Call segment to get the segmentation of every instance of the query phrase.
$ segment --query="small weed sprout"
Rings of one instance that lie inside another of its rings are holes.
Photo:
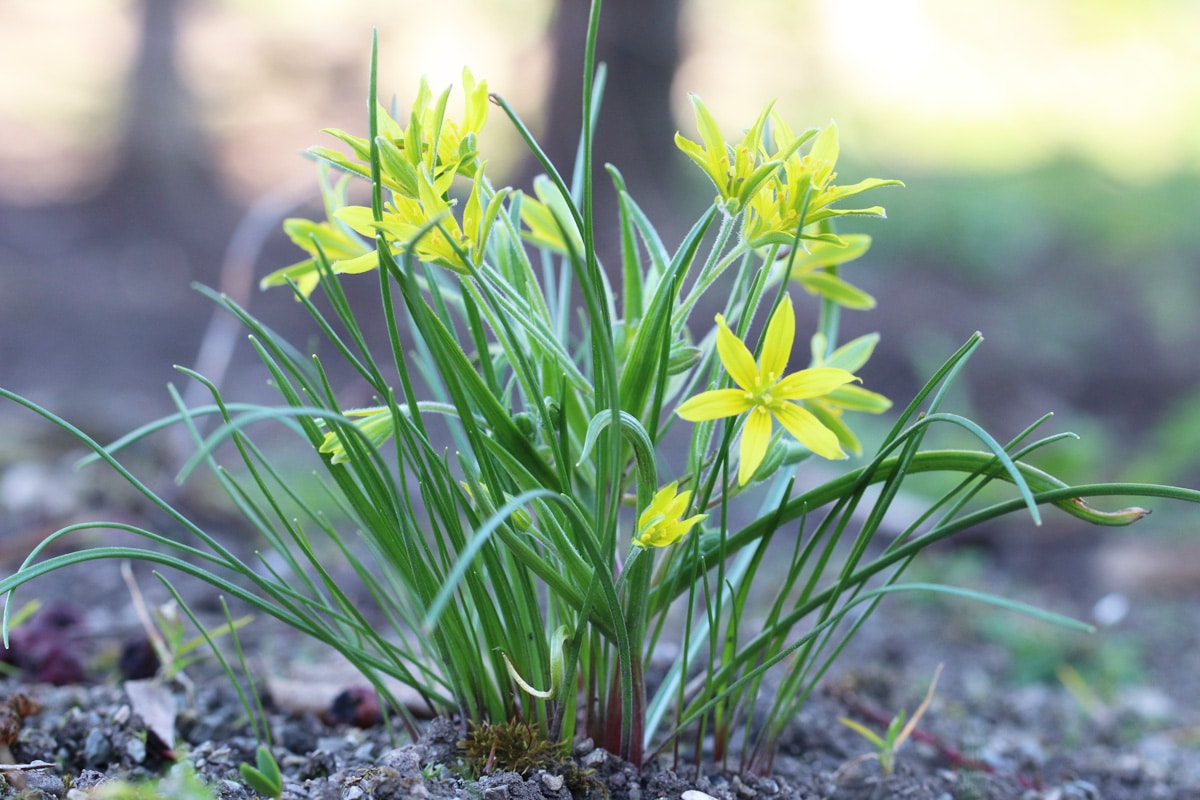
[[[845,717],[839,717],[839,722],[863,736],[876,748],[875,752],[866,754],[849,763],[855,763],[864,759],[874,758],[879,762],[881,772],[885,778],[894,772],[896,756],[900,748],[911,735],[931,703],[942,668],[940,663],[936,669],[924,699],[910,718],[905,722],[906,714],[904,709],[900,710],[890,723],[882,736],[859,722]]]
[[[169,769],[166,775],[160,778],[135,781],[118,780],[106,782],[92,790],[93,795],[101,800],[214,800],[216,794],[197,773],[190,763],[185,761],[176,764]]]
[[[218,638],[234,633],[252,621],[252,617],[247,615],[215,627],[191,638],[186,638],[186,626],[178,601],[174,599],[154,608],[149,608],[133,575],[129,562],[125,560],[121,566],[121,574],[130,594],[133,606],[159,664],[157,677],[164,682],[179,681],[191,694],[193,688],[183,669],[204,657],[206,653],[200,650],[204,645],[209,645]]]
[[[243,780],[249,788],[261,795],[278,800],[283,794],[283,780],[281,772],[275,759],[269,748],[260,744],[256,749],[256,762],[254,766],[246,763],[239,764],[239,771]]]

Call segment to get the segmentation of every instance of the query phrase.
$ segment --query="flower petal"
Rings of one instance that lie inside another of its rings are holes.
[[[737,415],[751,408],[753,404],[743,389],[722,389],[703,392],[687,400],[676,409],[676,413],[683,419],[694,422],[717,419]]]
[[[706,517],[704,513],[685,519],[679,519],[686,510],[692,494],[690,490],[676,494],[677,482],[672,482],[656,492],[651,501],[639,517],[638,531],[633,538],[633,543],[641,548],[664,547],[674,543],[686,535],[695,524]]]
[[[372,251],[354,258],[338,260],[333,265],[333,272],[340,274],[356,274],[366,272],[377,268],[379,263],[378,258],[378,252]]]
[[[747,391],[758,391],[759,370],[751,353],[742,341],[731,331],[722,315],[718,314],[715,319],[718,325],[717,342],[718,353],[723,365],[738,386]]]
[[[795,317],[790,295],[786,294],[769,321],[765,332],[761,358],[761,378],[768,388],[782,377],[790,359],[795,333]]]
[[[815,188],[823,188],[830,180],[839,155],[838,133],[836,124],[832,122],[815,139],[809,154],[809,161],[812,171],[812,182]]]
[[[675,496],[678,482],[673,482],[658,490],[640,516],[637,523],[639,529],[645,528],[657,517],[669,517],[668,509],[671,501]],[[674,515],[678,517],[682,510]]]
[[[772,396],[781,400],[798,400],[818,397],[828,394],[842,385],[858,380],[852,373],[842,369],[831,367],[816,367],[798,371],[785,377],[774,386]]]
[[[691,496],[691,490],[685,490],[685,491],[671,497],[664,507],[664,515],[671,519],[678,519],[687,511]],[[676,484],[672,482],[671,486],[673,492]]]
[[[374,237],[376,230],[374,215],[371,208],[360,206],[346,206],[334,212],[334,217],[355,231],[365,236]]]
[[[763,406],[757,406],[747,418],[742,430],[738,474],[739,485],[746,485],[764,458],[769,444],[772,426],[771,415]]]
[[[790,434],[815,454],[831,460],[838,460],[846,458],[846,454],[842,451],[836,434],[827,428],[810,412],[793,403],[783,403],[773,410],[776,417]]]

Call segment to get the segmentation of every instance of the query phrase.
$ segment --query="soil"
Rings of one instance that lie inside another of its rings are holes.
[[[1064,612],[1114,623],[1089,637],[958,602],[900,596],[882,606],[787,729],[770,773],[761,776],[741,770],[735,755],[723,763],[693,762],[694,741],[655,757],[640,771],[584,740],[572,752],[575,767],[522,775],[500,771],[464,778],[457,743],[464,732],[457,720],[426,721],[416,742],[378,722],[370,697],[339,665],[269,624],[242,637],[255,645],[250,667],[267,708],[276,759],[284,773],[284,796],[299,798],[464,798],[494,800],[568,800],[571,796],[637,800],[777,800],[903,798],[1017,800],[1132,800],[1136,798],[1200,798],[1200,633],[1195,626],[1200,597],[1113,594],[1093,609],[1063,586],[1035,591],[1016,574],[989,572],[994,561],[962,550],[930,555],[925,569],[947,580],[962,580]],[[23,673],[0,684],[0,723],[22,694],[38,708],[20,719],[12,750],[13,763],[48,765],[22,772],[23,797],[87,797],[90,789],[116,778],[137,779],[168,774],[174,763],[192,765],[220,798],[254,797],[237,771],[241,763],[253,763],[257,739],[231,683],[210,660],[190,666],[191,684],[174,683],[154,701],[139,700],[118,675],[117,662],[136,673],[138,627],[116,565],[102,563],[63,580],[48,579],[31,590],[47,602],[26,629],[59,632],[36,640],[43,654],[55,650],[43,640],[53,639],[78,661],[51,670],[52,658],[22,662]],[[917,708],[939,663],[945,665],[932,702],[886,777],[866,740],[839,721],[846,716],[881,732],[898,710]],[[165,698],[173,698],[174,743],[168,748],[147,721]],[[138,581],[152,604],[160,601],[152,580],[139,570]],[[58,601],[57,597],[94,597],[86,612]],[[36,648],[17,639],[13,652],[30,653]],[[580,770],[590,780],[569,783]]]

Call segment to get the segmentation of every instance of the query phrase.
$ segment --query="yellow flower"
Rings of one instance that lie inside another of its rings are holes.
[[[844,411],[880,414],[891,408],[893,402],[885,396],[856,385],[844,385],[821,397],[803,401],[803,405],[809,410],[827,427],[835,432],[843,448],[856,455],[862,455],[861,442],[842,418]],[[827,340],[823,334],[815,333],[811,341],[812,357],[811,365],[815,367],[838,367],[853,372],[862,368],[870,358],[879,339],[878,333],[861,336],[829,352]]]
[[[336,218],[358,233],[373,236],[376,230],[383,232],[391,243],[392,254],[401,254],[412,244],[414,254],[419,260],[439,265],[463,274],[470,273],[469,264],[481,263],[486,239],[507,189],[494,194],[485,209],[482,201],[483,189],[483,174],[482,167],[475,173],[470,194],[464,207],[461,227],[451,211],[455,203],[444,197],[453,175],[448,173],[437,183],[423,166],[417,171],[417,197],[413,198],[394,193],[393,201],[384,212],[382,221],[376,223],[370,208],[358,206],[345,207],[337,212]],[[371,252],[357,259],[334,263],[334,272],[361,272],[378,267],[377,253]],[[436,220],[438,224],[419,238],[415,238],[424,226]]]
[[[743,237],[750,246],[757,247],[771,244],[791,245],[800,224],[806,227],[822,220],[838,216],[851,215],[883,217],[885,213],[881,206],[855,209],[836,209],[831,207],[835,202],[881,186],[903,185],[901,181],[870,178],[845,187],[834,184],[837,174],[834,170],[840,152],[837,127],[832,123],[815,138],[808,155],[801,155],[794,148],[795,138],[787,125],[776,113],[771,120],[777,149],[782,153],[792,150],[783,159],[782,175],[777,171],[761,190],[748,200],[743,225]]]
[[[658,491],[638,518],[638,531],[632,542],[641,548],[666,547],[680,540],[699,522],[706,518],[707,514],[700,514],[681,520],[682,515],[686,512],[692,496],[692,491],[677,492],[677,482],[672,482]]]
[[[271,273],[261,280],[260,288],[265,289],[274,286],[286,286],[289,279],[295,282],[299,291],[307,297],[320,282],[318,259],[322,253],[333,264],[346,264],[366,255],[373,256],[375,252],[346,225],[335,218],[336,213],[345,206],[348,176],[331,185],[328,179],[328,167],[322,165],[319,176],[328,222],[316,222],[300,218],[289,218],[284,221],[284,230],[295,244],[312,257]],[[334,266],[334,272],[348,271]]]
[[[349,418],[357,418],[353,423],[366,437],[373,446],[377,447],[394,434],[394,420],[388,407],[380,406],[346,411],[344,415]],[[318,451],[331,456],[331,463],[336,464],[349,462],[349,456],[337,432],[331,430],[326,433]]]
[[[703,169],[720,193],[718,199],[723,211],[735,216],[763,186],[766,178],[780,166],[782,159],[797,149],[805,137],[795,138],[779,149],[783,152],[773,160],[761,163],[763,130],[774,103],[769,103],[763,110],[753,126],[747,130],[741,142],[732,146],[727,144],[715,120],[697,95],[691,94],[691,100],[703,145],[688,139],[678,132],[675,137],[676,146]]]
[[[482,166],[478,158],[478,135],[486,121],[488,109],[487,81],[477,81],[469,69],[463,68],[462,85],[465,97],[463,118],[461,124],[447,117],[447,105],[452,86],[435,99],[424,76],[408,117],[410,123],[407,129],[394,119],[381,103],[378,107],[378,139],[382,183],[394,192],[412,198],[419,197],[418,173],[423,166],[438,182],[455,174],[473,179]],[[338,129],[323,130],[349,146],[354,153],[351,157],[325,147],[310,147],[310,153],[341,168],[370,179],[370,141]]]
[[[464,67],[461,84],[465,95],[464,112],[461,123],[447,117],[447,106],[452,86],[435,99],[423,77],[405,129],[379,105],[377,138],[382,182],[392,193],[381,223],[376,223],[370,208],[345,205],[344,182],[335,190],[325,188],[327,223],[296,219],[285,221],[285,228],[295,243],[314,257],[269,274],[261,283],[262,288],[283,285],[291,278],[306,297],[320,283],[315,238],[336,274],[362,273],[379,268],[378,253],[357,238],[355,232],[373,239],[379,230],[387,234],[393,254],[401,254],[421,229],[436,219],[440,224],[422,237],[413,247],[416,258],[463,273],[481,261],[484,244],[507,191],[485,192],[484,162],[479,159],[477,137],[486,121],[489,103],[486,81],[479,81]],[[313,147],[309,151],[324,163],[371,180],[371,146],[369,140],[335,129],[325,129],[352,149],[350,156],[325,147]],[[472,188],[462,212],[461,225],[451,212],[454,202],[447,197],[456,175],[472,180]]]
[[[774,417],[796,439],[814,453],[828,459],[841,459],[846,457],[839,444],[838,437],[798,402],[826,395],[843,385],[858,379],[845,369],[826,367],[805,369],[783,376],[790,357],[795,333],[795,318],[790,296],[785,296],[766,327],[760,363],[756,364],[748,348],[728,327],[722,315],[717,315],[717,349],[722,363],[738,387],[705,391],[680,404],[676,412],[683,419],[695,422],[729,417],[749,412],[742,429],[738,475],[739,485],[745,485],[763,460],[770,441]]]
[[[575,224],[567,203],[547,175],[538,175],[533,182],[535,198],[522,194],[520,202],[520,217],[525,226],[522,235],[530,244],[563,255],[575,254],[582,258],[584,251],[582,236]]]

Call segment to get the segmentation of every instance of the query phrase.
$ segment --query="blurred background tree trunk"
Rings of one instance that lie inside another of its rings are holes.
[[[180,31],[192,0],[141,0],[136,12],[140,17],[139,51],[127,81],[124,126],[111,177],[96,198],[96,205],[104,216],[118,218],[123,228],[133,222],[141,230],[175,240],[187,251],[216,259],[222,251],[236,211],[219,186],[213,149],[201,125],[197,105],[182,78],[179,67]]]
[[[632,195],[656,219],[666,220],[664,238],[673,230],[670,202],[677,187],[678,154],[672,141],[676,128],[671,109],[671,90],[680,55],[680,0],[608,0],[604,3],[597,44],[597,61],[607,65],[607,79],[595,142],[596,217],[602,256],[612,254],[614,224],[617,217],[614,188],[602,165],[613,162],[620,170]],[[540,143],[568,180],[577,149],[582,118],[583,61],[589,6],[584,0],[559,0],[552,30],[555,52],[554,82],[548,99],[546,128]]]

